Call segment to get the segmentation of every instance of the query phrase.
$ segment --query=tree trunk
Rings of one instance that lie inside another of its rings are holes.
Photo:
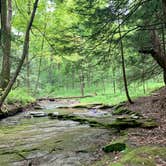
[[[84,86],[85,88],[84,78],[83,71],[82,70],[84,69],[81,69],[80,79],[80,83],[81,95],[84,96]]]
[[[164,23],[166,28],[166,0],[162,0],[163,12],[164,18],[163,16],[164,19]]]
[[[151,54],[151,55],[158,64],[163,70],[164,80],[165,85],[166,83],[166,78],[165,80],[166,75],[165,77],[166,73],[165,75],[166,67],[166,55],[164,53],[164,48],[162,48],[162,44],[161,44],[159,36],[156,30],[154,29],[152,30],[151,30],[150,34],[152,45],[152,49],[150,50],[140,50],[139,52],[146,54]]]
[[[26,67],[26,81],[28,92],[29,94],[30,92],[30,68],[29,55],[29,51],[28,49],[27,55],[25,59]],[[28,11],[27,12],[29,17],[31,13],[31,4],[30,0],[28,0],[28,4],[27,5]],[[29,42],[28,40],[28,44],[29,46]]]
[[[0,87],[4,90],[6,87],[10,79],[10,61],[11,43],[11,27],[12,9],[12,4],[11,0],[1,0],[1,44],[3,57],[2,61],[2,65],[0,81]],[[7,4],[8,1],[8,6]]]
[[[38,86],[40,77],[41,68],[42,60],[43,51],[44,47],[44,38],[46,31],[47,24],[45,24],[44,27],[44,33],[41,45],[41,49],[42,55],[40,56],[39,63],[38,72],[37,77],[36,84],[34,92],[35,95],[38,90]]]
[[[34,19],[36,12],[36,11],[38,4],[39,0],[35,0],[34,6],[33,9],[30,20],[27,26],[24,42],[23,46],[23,50],[21,59],[14,74],[12,78],[8,84],[1,98],[0,99],[0,108],[1,108],[5,100],[12,88],[20,72],[24,62],[27,55],[27,54],[29,47],[28,43],[30,36],[30,32]]]
[[[166,70],[163,70],[163,77],[165,85],[166,85]]]
[[[112,70],[112,76],[113,88],[114,94],[116,94],[116,86],[115,73],[115,67],[113,67]]]
[[[126,74],[125,66],[124,53],[123,44],[121,32],[120,23],[119,25],[119,29],[120,43],[121,58],[122,67],[123,77],[124,85],[126,96],[130,104],[133,104],[133,102],[130,97],[128,89],[127,79]]]

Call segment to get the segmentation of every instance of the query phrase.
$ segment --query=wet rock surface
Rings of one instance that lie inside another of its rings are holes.
[[[61,120],[52,120],[47,117],[42,117],[50,111],[55,112],[58,111],[54,108],[55,102],[52,106],[48,105],[49,109],[41,110],[37,113],[31,112],[26,112],[19,114],[15,116],[4,119],[0,122],[0,165],[14,165],[19,166],[38,165],[69,166],[90,165],[94,161],[98,159],[100,154],[96,153],[111,139],[110,131],[100,128],[92,128],[88,125],[84,124],[80,124],[79,122],[69,120],[65,121]],[[75,109],[75,113],[77,112],[83,113],[87,110],[78,110],[78,112]],[[63,114],[64,112],[69,110],[62,110]],[[39,116],[41,117],[36,118],[33,116]],[[32,116],[26,116],[31,114]]]

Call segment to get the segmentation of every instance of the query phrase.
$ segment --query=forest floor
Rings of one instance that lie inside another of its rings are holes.
[[[130,148],[127,152],[116,154],[115,154],[113,162],[115,164],[111,164],[111,166],[114,165],[118,166],[125,165],[130,165],[134,166],[136,165],[161,166],[165,166],[166,164],[166,88],[162,88],[154,92],[149,96],[137,98],[138,99],[134,100],[134,104],[132,104],[126,103],[124,107],[125,107],[136,112],[141,113],[144,117],[156,119],[159,125],[157,128],[151,129],[135,128],[131,128],[127,130],[127,138],[126,142],[127,142]],[[104,162],[108,163],[108,158],[106,158]]]

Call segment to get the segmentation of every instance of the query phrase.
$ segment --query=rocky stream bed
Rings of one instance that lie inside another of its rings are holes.
[[[124,109],[120,110],[116,108],[113,113],[111,106],[107,107],[101,104],[83,105],[73,103],[70,107],[68,103],[52,101],[43,101],[39,101],[37,105],[32,110],[24,111],[14,116],[8,117],[0,121],[0,165],[7,166],[37,166],[41,165],[46,166],[89,166],[87,165],[102,166],[109,165],[109,161],[116,154],[109,155],[105,155],[105,152],[110,152],[110,147],[109,143],[116,139],[118,134],[119,141],[123,143],[126,139],[126,134],[124,134],[124,129],[137,127],[144,128],[152,128],[157,127],[157,123],[150,119],[145,119],[140,115]],[[126,148],[125,144],[121,145]],[[115,151],[111,149],[111,153]]]

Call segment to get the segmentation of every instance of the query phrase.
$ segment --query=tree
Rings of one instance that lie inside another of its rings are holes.
[[[12,78],[9,82],[5,90],[0,99],[0,108],[1,108],[5,100],[14,84],[20,72],[26,57],[28,53],[29,45],[30,31],[35,17],[36,11],[38,4],[39,0],[35,0],[35,1],[32,13],[30,19],[29,23],[28,23],[25,36],[24,41],[22,55],[21,59],[15,72]]]
[[[1,38],[2,56],[3,58],[2,63],[2,67],[0,75],[0,88],[5,89],[10,79],[10,61],[11,43],[11,27],[12,9],[12,1],[10,0],[1,0]]]
[[[127,81],[126,72],[125,66],[124,51],[123,44],[121,32],[121,27],[119,23],[119,31],[120,41],[120,45],[121,59],[122,67],[123,77],[124,85],[126,96],[130,104],[133,104],[133,101],[131,99],[129,94]]]

